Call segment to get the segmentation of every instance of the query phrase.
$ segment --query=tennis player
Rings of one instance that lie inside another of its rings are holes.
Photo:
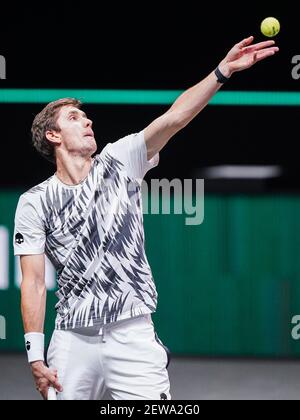
[[[145,253],[141,193],[141,182],[146,172],[158,164],[160,151],[173,136],[187,125],[208,103],[211,98],[234,73],[249,68],[258,62],[275,54],[278,50],[273,40],[254,44],[252,36],[235,45],[215,70],[205,79],[182,94],[165,114],[158,118],[142,131],[106,145],[100,154],[96,154],[97,147],[91,121],[82,110],[78,100],[67,98],[51,102],[35,117],[32,127],[33,144],[42,156],[55,164],[56,172],[49,178],[20,196],[15,217],[14,248],[15,255],[20,255],[22,274],[21,303],[25,334],[25,345],[37,389],[46,399],[49,386],[54,386],[61,400],[98,400],[108,391],[113,399],[144,399],[155,400],[171,398],[167,367],[169,358],[166,349],[157,336],[151,317],[157,307],[157,294],[150,267]],[[51,260],[58,273],[57,316],[46,360],[44,358],[44,336],[43,332],[46,302],[45,271],[45,254]]]

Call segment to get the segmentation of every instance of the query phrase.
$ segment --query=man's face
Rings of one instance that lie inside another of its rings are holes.
[[[88,119],[84,112],[71,105],[69,106],[65,106],[60,109],[57,123],[61,131],[59,132],[61,143],[60,147],[67,151],[72,155],[77,156],[90,156],[97,151],[97,146],[92,128],[92,121]]]

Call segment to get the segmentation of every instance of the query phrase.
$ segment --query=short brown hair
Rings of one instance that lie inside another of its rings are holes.
[[[81,106],[81,101],[74,98],[64,98],[49,103],[40,113],[35,116],[31,129],[33,145],[38,152],[45,158],[55,164],[55,150],[54,146],[46,137],[46,131],[51,130],[60,131],[57,121],[59,115],[59,111],[62,107],[71,105],[79,109]]]

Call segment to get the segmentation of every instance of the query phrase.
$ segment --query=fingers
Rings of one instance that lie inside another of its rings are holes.
[[[249,53],[270,47],[273,45],[275,45],[275,41],[273,40],[269,40],[271,41],[266,41],[259,43],[246,47],[243,48],[243,53]]]
[[[239,43],[238,42],[237,47],[241,48],[239,49],[246,47],[252,43],[254,39],[254,37],[252,36],[249,37],[243,40]]]
[[[59,392],[62,392],[63,391],[63,387],[61,385],[58,381],[58,380],[51,382],[52,386]]]
[[[41,393],[42,397],[46,400],[48,396],[48,390],[50,386],[53,386],[58,392],[62,392],[63,390],[62,386],[61,385],[58,380],[57,370],[55,369],[50,369],[44,366],[42,371],[38,377],[36,375],[36,389]]]
[[[58,392],[62,392],[63,389],[61,385],[58,380],[57,374],[57,370],[52,370],[48,369],[48,370],[45,374],[46,379],[49,381],[50,385],[52,385]]]
[[[42,378],[41,380],[40,378],[37,384],[36,389],[42,396],[44,400],[47,400],[48,390],[48,389],[50,385],[49,381],[45,380],[47,379]]]
[[[43,379],[40,379],[38,383],[36,388],[38,392],[42,395],[43,399],[47,400],[48,396],[48,391],[50,386],[51,386],[57,390],[58,392],[62,392],[63,390],[62,386],[56,381],[51,382],[47,380]]]
[[[258,56],[265,53],[272,53],[274,54],[279,51],[279,48],[277,47],[271,47],[273,48],[268,48],[258,51],[256,51],[256,54],[258,54]]]
[[[264,59],[272,56],[276,54],[279,50],[278,48],[268,48],[270,49],[261,50],[263,51],[256,52],[256,57],[255,62],[258,62]]]

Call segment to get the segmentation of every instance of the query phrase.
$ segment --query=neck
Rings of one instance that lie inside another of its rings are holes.
[[[64,160],[57,158],[56,162],[57,166],[56,176],[64,183],[68,185],[75,185],[80,183],[87,177],[91,167],[93,159],[92,157],[85,157],[79,156],[75,157],[73,156]]]

